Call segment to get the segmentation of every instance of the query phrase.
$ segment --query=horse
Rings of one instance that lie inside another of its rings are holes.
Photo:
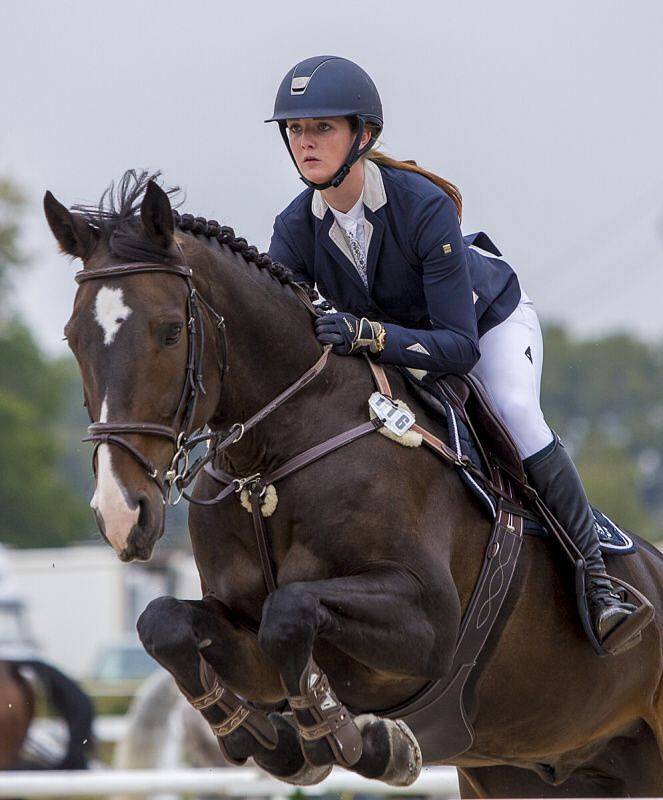
[[[8,720],[0,726],[2,738],[0,768],[18,770],[52,769],[57,770],[87,769],[94,744],[93,726],[94,712],[92,701],[76,682],[52,665],[36,658],[14,658],[0,663],[2,691],[7,695],[7,702],[0,697],[0,708],[6,714],[13,714],[12,721]],[[30,728],[39,699],[45,700],[56,714],[64,721],[68,734],[66,748],[56,754],[45,752],[41,746],[34,748]]]
[[[127,730],[114,748],[112,765],[114,769],[172,768],[184,764],[200,767],[224,766],[225,762],[217,745],[216,739],[202,716],[188,704],[169,673],[158,669],[143,682],[133,699],[127,712]]]
[[[166,500],[178,501],[186,477],[196,474],[189,517],[191,544],[200,576],[202,599],[159,598],[150,603],[137,622],[142,643],[208,721],[228,762],[240,764],[250,757],[273,776],[297,786],[319,782],[335,764],[395,786],[412,783],[424,763],[438,763],[434,752],[421,752],[416,724],[411,730],[398,715],[434,681],[448,680],[461,622],[479,573],[491,526],[454,471],[423,448],[402,447],[373,431],[333,449],[269,488],[258,480],[347,430],[366,431],[373,378],[363,358],[330,356],[315,339],[309,305],[286,271],[225,226],[176,211],[154,175],[129,171],[105,192],[99,205],[66,208],[48,191],[44,199],[45,216],[62,252],[83,262],[72,314],[64,332],[80,367],[95,449],[96,489],[91,503],[102,535],[122,561],[148,560],[163,530]],[[637,646],[615,657],[599,658],[589,645],[578,620],[571,577],[552,541],[526,536],[515,575],[499,617],[465,687],[466,717],[475,730],[471,747],[443,761],[457,767],[462,797],[533,797],[655,795],[663,790],[662,668],[663,560],[655,548],[636,536],[636,553],[607,559],[611,573],[636,586],[652,603],[657,614]],[[386,368],[395,397],[406,398],[419,423],[433,431],[440,424],[431,410],[410,395],[402,373]],[[208,441],[201,469],[186,466],[189,445]],[[269,530],[269,540],[256,540],[252,522]],[[435,722],[441,734],[451,722],[443,717]]]
[[[33,691],[29,683],[20,673],[11,661],[0,661],[0,770],[6,770],[15,766],[23,743],[34,714],[35,699]]]

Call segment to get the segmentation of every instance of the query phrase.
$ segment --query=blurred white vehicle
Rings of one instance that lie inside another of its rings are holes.
[[[157,662],[149,656],[137,639],[135,634],[128,634],[117,638],[106,644],[102,645],[95,656],[92,669],[89,675],[90,680],[102,682],[123,681],[142,681],[161,668]]]

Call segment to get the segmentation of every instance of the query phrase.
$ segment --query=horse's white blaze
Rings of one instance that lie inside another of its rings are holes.
[[[96,489],[90,503],[91,507],[102,517],[106,537],[117,552],[121,552],[126,546],[129,534],[138,520],[139,514],[139,507],[132,509],[127,502],[124,489],[113,471],[110,446],[102,443],[97,450],[97,476]],[[100,422],[106,422],[108,418],[107,395],[102,402]]]
[[[121,325],[130,315],[133,310],[124,303],[122,289],[102,286],[96,295],[94,312],[96,320],[103,330],[105,345],[111,345]]]

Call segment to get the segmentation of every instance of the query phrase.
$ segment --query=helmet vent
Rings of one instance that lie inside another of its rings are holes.
[[[291,83],[291,94],[294,95],[302,94],[306,89],[310,80],[310,76],[300,76],[298,77],[293,77]]]

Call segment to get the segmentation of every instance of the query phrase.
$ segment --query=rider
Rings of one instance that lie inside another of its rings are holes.
[[[410,161],[399,161],[372,150],[383,128],[382,104],[370,75],[354,63],[341,57],[317,56],[300,62],[286,74],[278,91],[273,115],[267,122],[277,121],[289,154],[307,188],[276,217],[269,251],[272,258],[290,267],[297,280],[313,285],[341,311],[316,319],[316,336],[339,356],[366,352],[380,364],[395,364],[437,373],[474,373],[481,381],[512,435],[531,484],[567,531],[585,558],[588,573],[606,573],[591,509],[578,474],[564,446],[544,420],[539,400],[543,353],[541,329],[534,306],[521,287],[515,273],[484,233],[463,238],[460,227],[461,197],[457,187]],[[633,605],[621,601],[607,578],[588,577],[585,585],[593,626],[600,642],[635,610]]]

